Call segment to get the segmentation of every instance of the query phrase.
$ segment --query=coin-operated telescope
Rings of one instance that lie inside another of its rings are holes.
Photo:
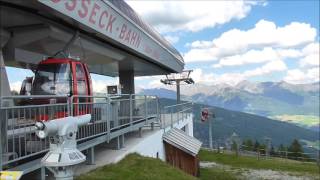
[[[54,175],[57,180],[73,180],[73,171],[76,165],[86,160],[86,156],[77,149],[76,137],[78,128],[87,124],[90,122],[91,117],[90,113],[86,115],[71,117],[73,116],[53,120],[45,122],[38,122],[35,124],[36,128],[36,135],[41,139],[49,137],[50,141],[50,151],[43,157],[41,161],[42,165],[48,168]]]

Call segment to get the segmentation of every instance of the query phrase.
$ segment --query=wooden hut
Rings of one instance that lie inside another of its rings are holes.
[[[199,160],[198,153],[200,149],[202,144],[200,141],[193,137],[188,135],[183,131],[179,129],[174,128],[164,134],[163,138],[165,149],[166,161],[173,166],[179,168],[187,173],[192,175],[195,176],[199,176]]]

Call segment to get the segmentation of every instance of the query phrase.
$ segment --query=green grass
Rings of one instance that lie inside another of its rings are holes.
[[[231,154],[226,154],[216,153],[204,150],[200,150],[200,157],[201,161],[209,161],[217,163],[231,166],[236,168],[240,168],[263,169],[268,169],[278,171],[284,171],[297,173],[304,174],[311,174],[315,175],[319,174],[319,167],[314,163],[306,163],[295,161],[288,161],[281,159],[275,158],[266,160],[264,159],[259,160],[255,157],[238,156]]]
[[[91,180],[89,179],[98,180],[113,180],[117,179],[122,180],[126,179],[127,180],[160,180],[164,179],[167,180],[192,180],[196,178],[187,174],[180,170],[175,168],[164,162],[158,159],[151,158],[147,157],[143,157],[137,154],[130,154],[123,159],[119,163],[105,166],[97,169],[86,174],[75,178],[78,180]]]
[[[208,168],[200,168],[200,179],[207,180],[215,179],[216,180],[224,180],[226,179],[230,180],[239,179],[242,175],[243,171],[250,169],[268,169],[278,171],[284,171],[298,175],[310,175],[317,176],[319,172],[319,167],[311,163],[305,163],[288,160],[270,159],[272,160],[258,160],[254,157],[246,157],[242,156],[238,157],[234,155],[216,153],[204,150],[200,150],[200,161],[209,161],[221,164],[220,166],[216,166]],[[130,154],[118,163],[105,166],[92,171],[84,175],[76,177],[76,180],[109,180],[113,179],[144,180],[160,180],[164,179],[169,180],[194,180],[198,178],[189,175],[178,169],[158,159],[141,156],[137,154]],[[221,166],[221,165],[229,165],[227,166]]]
[[[236,174],[227,170],[220,168],[216,167],[213,167],[209,168],[201,168],[200,171],[200,179],[203,180],[213,180],[211,179],[218,180],[234,180],[238,179]]]

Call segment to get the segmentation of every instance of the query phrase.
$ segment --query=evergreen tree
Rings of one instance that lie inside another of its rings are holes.
[[[260,154],[266,154],[266,145],[264,144],[260,144],[259,147]]]
[[[279,147],[278,148],[279,153],[278,151],[278,153],[281,157],[286,158],[286,153],[288,150],[288,148],[282,144],[281,143]]]
[[[276,156],[277,154],[275,151],[273,144],[271,147],[270,154],[272,156]]]
[[[253,149],[254,151],[258,152],[260,145],[258,141],[256,139]]]
[[[244,150],[248,150],[247,145],[247,140],[244,140],[242,143],[242,149]]]
[[[287,155],[292,158],[297,159],[302,157],[303,150],[301,145],[297,139],[294,139],[290,146],[289,145],[289,149],[287,149],[291,152]]]
[[[235,152],[238,157],[238,146],[236,142],[234,141],[233,140],[231,148],[233,152],[234,150]]]
[[[251,139],[248,139],[246,145],[248,149],[248,151],[252,151],[253,149],[253,143]]]

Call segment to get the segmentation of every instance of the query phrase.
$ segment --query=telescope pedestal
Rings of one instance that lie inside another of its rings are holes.
[[[44,157],[41,161],[41,163],[51,171],[54,175],[57,180],[71,180],[73,179],[74,171],[76,167],[76,165],[85,161],[86,161],[86,157],[83,153],[76,149],[76,142],[74,138],[74,142],[70,142],[70,140],[63,141],[59,141],[63,144],[50,144],[50,149],[51,149]]]
[[[49,136],[50,138],[50,151],[43,157],[41,161],[42,165],[48,168],[54,175],[57,180],[73,180],[74,170],[76,165],[86,161],[86,156],[81,152],[77,149],[76,134],[77,136],[78,127],[89,122],[91,118],[90,114],[89,116],[69,117],[57,120],[53,120],[49,122],[42,122],[36,123],[37,130],[36,133],[38,137],[43,138]]]
[[[58,167],[47,167],[54,175],[55,179],[58,180],[73,180],[73,174],[74,176],[73,169],[72,167],[66,167],[58,169],[60,168]]]

